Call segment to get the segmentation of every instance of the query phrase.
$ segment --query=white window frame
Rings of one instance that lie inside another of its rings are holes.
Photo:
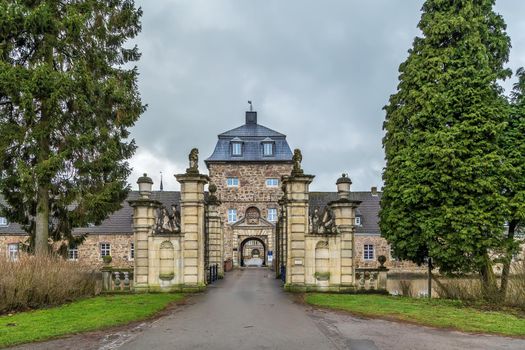
[[[272,142],[263,142],[263,156],[268,156],[266,157],[273,156],[274,154],[274,143]],[[269,152],[269,153],[267,152],[268,150]]]
[[[19,243],[9,243],[7,249],[7,256],[10,261],[17,261],[19,257]]]
[[[230,187],[239,187],[239,178],[237,177],[228,177],[227,180],[227,186]]]
[[[79,255],[78,250],[78,246],[73,246],[75,247],[68,247],[68,260],[71,261],[78,261]]]
[[[106,242],[102,242],[101,244],[100,242],[100,255],[102,259],[105,256],[111,256],[111,244]],[[107,246],[107,248],[105,247],[103,246]]]
[[[361,218],[360,216],[356,216],[355,219],[355,225],[357,226],[361,226]]]
[[[242,142],[232,142],[232,156],[242,156],[243,151]]]
[[[0,227],[5,227],[9,225],[9,223],[6,217],[0,217]]]
[[[375,248],[373,244],[364,244],[363,249],[363,259],[366,261],[373,261],[375,256]]]
[[[265,182],[266,183],[266,187],[278,187],[279,185],[279,179],[277,178],[267,178]]]
[[[129,255],[129,259],[130,261],[134,261],[135,253],[135,249],[134,242],[131,242],[130,245]]]
[[[237,210],[235,208],[231,208],[229,209],[228,210],[228,223],[233,223],[237,221]]]
[[[276,222],[277,220],[277,208],[268,208],[268,211],[267,220],[271,222]]]

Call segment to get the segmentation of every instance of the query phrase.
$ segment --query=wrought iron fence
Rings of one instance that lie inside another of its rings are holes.
[[[207,269],[207,283],[210,284],[218,280],[218,264],[211,264]]]

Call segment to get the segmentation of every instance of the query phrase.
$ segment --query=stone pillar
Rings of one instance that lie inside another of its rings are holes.
[[[140,177],[137,182],[139,185],[139,199],[129,201],[130,206],[134,209],[133,220],[135,257],[134,260],[134,290],[137,292],[147,292],[149,288],[149,283],[148,279],[149,269],[148,240],[151,234],[155,224],[155,214],[157,209],[161,204],[160,202],[150,199],[151,193],[151,189],[153,182],[145,173],[144,176]]]
[[[210,266],[217,264],[218,266],[218,275],[220,279],[224,276],[224,250],[223,235],[221,217],[219,211],[220,202],[216,195],[217,187],[213,184],[209,184],[209,197],[207,201],[207,212],[208,238],[208,242],[209,262]]]
[[[182,254],[183,272],[183,289],[190,291],[196,291],[204,288],[206,279],[204,261],[204,234],[205,228],[204,185],[208,183],[209,179],[206,175],[199,174],[198,170],[190,165],[190,167],[185,174],[176,175],[176,179],[181,185],[181,202],[180,200],[181,214]]]
[[[286,205],[286,238],[287,242],[286,247],[286,274],[285,289],[292,291],[301,291],[306,289],[305,280],[305,236],[308,231],[309,221],[309,186],[315,176],[309,175],[304,175],[300,167],[296,166],[291,176],[284,176],[282,182],[285,187]]]
[[[351,181],[345,173],[343,176],[336,181],[338,191],[339,199],[330,203],[330,206],[333,211],[334,215],[335,224],[338,229],[341,240],[340,248],[341,264],[340,285],[342,291],[346,288],[350,289],[354,283],[354,249],[355,217],[355,210],[361,201],[356,201],[350,200],[350,191]]]

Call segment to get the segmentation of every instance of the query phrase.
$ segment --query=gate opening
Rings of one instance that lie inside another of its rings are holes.
[[[266,266],[267,252],[266,245],[262,239],[255,237],[250,237],[243,240],[240,245],[240,267],[257,267]]]

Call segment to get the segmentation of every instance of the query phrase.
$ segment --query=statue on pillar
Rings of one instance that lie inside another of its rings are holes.
[[[197,174],[199,173],[198,166],[198,155],[199,153],[197,148],[193,148],[190,152],[189,157],[188,155],[189,163],[189,167],[186,171],[187,174]]]
[[[301,167],[302,158],[302,154],[300,150],[301,149],[296,149],[295,148],[293,158],[292,156],[293,166],[292,175],[301,175],[304,173]]]

